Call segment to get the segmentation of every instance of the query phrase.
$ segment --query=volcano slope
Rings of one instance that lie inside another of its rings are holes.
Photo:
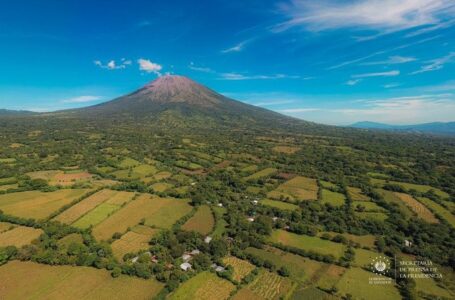
[[[180,76],[163,76],[131,94],[92,107],[39,114],[9,114],[0,117],[0,245],[0,265],[0,279],[5,279],[15,268],[41,276],[49,276],[45,265],[66,265],[85,273],[88,266],[107,270],[115,277],[141,277],[150,282],[155,289],[136,294],[159,298],[224,299],[231,294],[236,299],[280,299],[337,299],[350,296],[361,299],[381,299],[385,293],[388,298],[454,298],[455,230],[450,223],[455,213],[455,139],[419,135],[375,132],[322,125],[295,119],[227,98],[187,78]],[[74,200],[55,198],[57,210],[40,221],[6,213],[21,205],[25,211],[37,206],[32,200],[21,199],[22,192],[34,190],[55,195],[57,189],[85,189],[86,193]],[[382,275],[374,274],[370,264],[379,256],[391,262],[418,259],[431,261],[443,278],[410,279],[390,271],[393,265]],[[37,280],[27,288],[46,300],[58,294],[53,289],[70,298],[77,281],[67,277],[62,285],[55,276],[46,280]],[[39,239],[19,249],[6,244],[18,237],[9,231],[31,226],[44,232]],[[70,224],[55,222],[75,205],[86,207],[87,212]],[[125,220],[115,230],[97,241],[92,232],[103,231],[114,220]],[[431,223],[420,217],[409,203],[424,205],[432,216]],[[391,284],[372,286],[368,279],[375,276],[392,277]],[[209,232],[207,236],[197,232],[185,230],[188,220]],[[121,244],[123,257],[112,253],[112,244]],[[209,273],[213,263],[222,266],[217,277]],[[98,298],[113,296],[105,289],[96,292]],[[232,266],[223,264],[224,258],[236,256]],[[59,184],[58,179],[66,174],[74,180]],[[25,282],[6,285],[8,289],[20,289]],[[180,266],[186,260],[192,269],[182,270]],[[88,174],[82,181],[70,174]],[[397,195],[403,194],[413,201],[404,202]],[[4,295],[15,295],[11,290]],[[88,226],[75,226],[82,222]]]

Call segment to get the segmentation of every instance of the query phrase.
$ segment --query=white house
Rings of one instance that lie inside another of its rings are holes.
[[[223,207],[223,204],[222,203],[218,203],[217,206],[219,207]]]
[[[253,217],[249,217],[246,219],[250,222],[254,222],[255,219]]]
[[[189,262],[185,262],[181,264],[180,267],[183,271],[186,271],[192,268],[191,264],[187,263]]]
[[[201,254],[199,253],[201,252],[197,249],[193,249],[195,250],[192,250],[190,254],[194,256],[195,255]]]
[[[211,242],[212,238],[213,237],[208,236],[206,237],[205,237],[204,241],[207,245],[208,244]]]

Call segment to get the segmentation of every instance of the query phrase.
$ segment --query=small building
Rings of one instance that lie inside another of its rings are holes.
[[[221,266],[217,266],[215,269],[216,272],[224,272],[225,270],[225,268]]]
[[[217,206],[219,207],[223,207],[223,204],[222,203],[218,203]]]
[[[259,204],[258,203],[258,200],[254,200],[251,202],[255,205]]]
[[[254,222],[255,219],[253,217],[249,217],[246,219],[250,222]]]
[[[189,262],[185,262],[181,264],[180,267],[183,271],[187,271],[191,269],[192,268],[191,264],[187,263]]]
[[[156,255],[155,255],[151,257],[151,262],[156,263],[158,263],[158,259]]]
[[[411,247],[413,243],[411,241],[406,240],[405,239],[404,244],[406,247]]]
[[[132,263],[136,263],[139,259],[139,256],[137,256],[132,259]]]
[[[183,254],[182,257],[183,261],[187,262],[188,261],[192,259],[190,258],[192,258],[190,254]]]
[[[204,240],[205,243],[208,244],[211,242],[212,238],[213,237],[207,236],[206,236]]]
[[[273,217],[272,219],[275,223],[278,219],[278,217]]]

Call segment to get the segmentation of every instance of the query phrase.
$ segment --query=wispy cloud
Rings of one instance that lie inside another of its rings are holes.
[[[427,72],[439,70],[443,68],[445,64],[453,62],[455,59],[455,52],[452,52],[447,55],[443,57],[434,59],[427,62],[427,64],[421,67],[420,70],[415,71],[410,74],[412,75]]]
[[[147,59],[141,58],[139,60],[138,58],[139,69],[147,73],[153,73],[159,76],[161,76],[161,75],[160,71],[162,70],[162,66]]]
[[[286,113],[295,113],[312,112],[319,111],[322,109],[318,108],[294,108],[290,109],[287,109],[279,110],[279,112]]]
[[[401,73],[400,72],[399,70],[391,70],[393,71],[380,72],[368,73],[352,75],[351,77],[354,78],[359,78],[376,77],[384,77],[397,76]]]
[[[225,54],[227,53],[238,52],[239,52],[243,50],[246,45],[250,42],[250,40],[246,40],[239,43],[232,47],[223,50],[220,52]]]
[[[219,79],[224,80],[261,80],[282,79],[299,79],[302,77],[295,75],[278,74],[270,75],[246,75],[238,73],[221,73]]]
[[[82,95],[84,96],[79,96],[67,99],[62,100],[59,102],[64,103],[84,103],[96,101],[102,99],[102,97],[101,96],[87,95]]]
[[[206,67],[197,66],[194,62],[190,62],[188,68],[195,71],[207,73],[215,73],[215,71],[210,68]]]
[[[348,80],[346,83],[346,85],[353,86],[357,84],[362,80],[360,79],[350,79],[352,80]]]
[[[256,106],[273,106],[286,104],[290,104],[296,102],[293,100],[276,100],[274,101],[261,102],[253,103],[249,103]]]
[[[100,67],[104,69],[113,70],[120,69],[124,69],[128,66],[132,64],[132,61],[124,58],[122,58],[118,64],[115,60],[111,60],[104,64],[99,60],[95,60],[94,63],[95,65]]]
[[[398,56],[389,56],[388,59],[376,61],[362,63],[361,65],[387,65],[402,64],[410,62],[416,61],[416,58],[412,57],[408,57],[400,56],[396,55]]]
[[[391,83],[383,85],[384,88],[388,89],[400,86],[400,84],[398,83]]]
[[[393,32],[425,25],[432,25],[440,23],[443,19],[455,15],[454,4],[452,0],[403,0],[398,2],[395,0],[367,0],[347,1],[325,0],[320,1],[300,0],[291,0],[290,3],[281,4],[279,8],[281,12],[288,20],[274,27],[275,31],[282,31],[296,26],[304,28],[311,31],[321,31],[341,28],[368,29],[380,32]]]
[[[405,37],[410,38],[408,37],[413,37],[432,32],[438,30],[448,28],[455,24],[455,20],[448,20],[450,21],[440,23],[435,25],[427,26],[411,32],[405,35]]]

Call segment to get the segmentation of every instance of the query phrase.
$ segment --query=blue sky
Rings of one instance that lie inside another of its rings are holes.
[[[434,121],[455,121],[455,3],[451,0],[358,0],[354,1],[328,0],[317,1],[295,0],[271,1],[267,0],[231,1],[210,0],[188,1],[162,1],[52,0],[34,1],[14,0],[0,3],[0,108],[46,111],[96,104],[130,92],[159,76],[169,73],[187,76],[232,98],[307,120],[330,124],[343,125],[365,120],[398,124],[420,123]]]

